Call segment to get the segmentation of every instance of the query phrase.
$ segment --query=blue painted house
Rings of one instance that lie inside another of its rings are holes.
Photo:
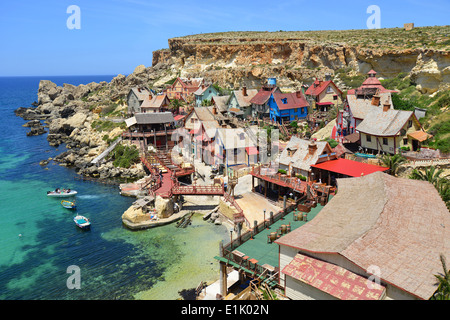
[[[293,93],[287,93],[273,92],[270,97],[268,102],[269,106],[270,114],[270,119],[281,124],[283,122],[290,122],[296,120],[302,119],[307,117],[309,104],[306,100],[301,91],[298,91]]]
[[[194,92],[196,107],[201,107],[203,101],[206,100],[211,100],[212,97],[220,95],[219,94],[219,93],[215,87],[211,85],[208,86],[202,85],[198,88],[198,90]]]

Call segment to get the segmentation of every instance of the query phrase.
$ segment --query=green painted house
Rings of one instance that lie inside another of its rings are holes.
[[[208,100],[210,101],[212,97],[217,96],[218,96],[219,92],[215,89],[213,85],[207,85],[209,86],[201,85],[198,89],[198,90],[194,92],[195,100],[196,107],[201,107],[203,101]]]

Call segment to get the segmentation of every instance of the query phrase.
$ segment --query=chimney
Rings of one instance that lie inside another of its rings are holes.
[[[217,110],[216,105],[213,105],[212,111],[213,115],[216,115],[217,114]]]
[[[390,109],[390,105],[388,101],[386,101],[383,106],[383,112],[385,112],[389,110]]]
[[[137,87],[139,88],[137,88],[138,92],[141,92],[141,88]]]
[[[379,106],[380,104],[380,96],[377,94],[375,94],[372,98],[371,105],[375,106]]]
[[[317,146],[315,142],[314,141],[310,142],[310,143],[308,147],[309,149],[309,154],[312,155],[316,152],[317,148]]]
[[[246,86],[243,86],[242,91],[243,96],[247,96],[247,90]]]
[[[296,91],[296,97],[300,99],[302,96],[301,91]]]

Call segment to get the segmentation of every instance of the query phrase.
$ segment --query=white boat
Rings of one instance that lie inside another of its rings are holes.
[[[82,229],[86,229],[90,228],[90,223],[89,219],[83,216],[79,215],[78,215],[73,218],[73,219],[76,225]]]
[[[75,196],[77,193],[77,191],[69,189],[65,190],[65,189],[62,190],[58,189],[54,191],[47,191],[47,196],[52,197],[66,197]]]

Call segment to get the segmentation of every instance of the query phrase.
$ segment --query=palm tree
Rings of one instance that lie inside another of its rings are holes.
[[[175,112],[179,114],[180,108],[180,107],[184,105],[184,104],[181,100],[177,99],[174,99],[170,101],[170,106]]]
[[[443,169],[436,170],[436,166],[432,166],[427,168],[422,172],[416,169],[413,170],[409,177],[411,179],[427,181],[433,184],[437,190],[443,200],[446,204],[449,209],[450,207],[450,181],[447,176],[441,177],[442,172],[443,174]]]
[[[450,270],[447,269],[445,257],[441,253],[440,258],[443,269],[444,272],[437,275],[435,275],[437,282],[434,284],[438,287],[436,291],[430,299],[431,300],[450,300]]]
[[[442,172],[443,174],[443,169],[438,169],[437,171],[435,166],[431,166],[428,168],[426,168],[424,172],[422,172],[416,169],[413,170],[409,177],[411,179],[427,181],[431,183],[437,188],[439,184],[444,182],[440,180],[444,178],[445,177],[441,177]]]
[[[393,156],[386,154],[388,155],[382,155],[381,160],[385,166],[389,167],[389,173],[394,176],[396,176],[399,168],[402,164],[406,162],[406,158],[399,154],[391,155]]]

